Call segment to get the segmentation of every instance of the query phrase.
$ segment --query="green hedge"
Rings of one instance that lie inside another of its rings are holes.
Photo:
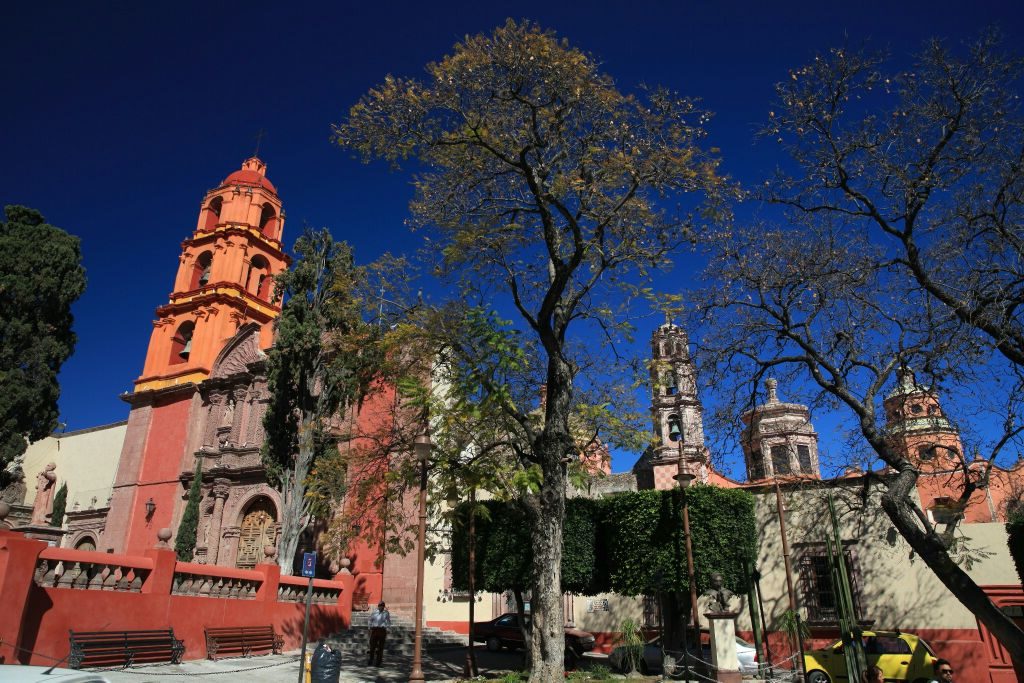
[[[664,591],[689,592],[682,514],[683,495],[688,495],[697,590],[707,589],[712,571],[722,572],[727,585],[737,593],[745,592],[747,580],[743,570],[744,562],[752,562],[756,553],[756,528],[753,496],[741,490],[695,485],[684,492],[650,490],[617,494],[604,499],[567,499],[563,538],[562,591],[588,595],[611,591],[626,595],[652,594]],[[528,517],[521,504],[514,501],[489,501],[479,504],[476,520],[476,589],[491,592],[529,588],[532,557]],[[468,589],[468,504],[461,505],[455,516],[452,544],[453,582],[456,589]]]

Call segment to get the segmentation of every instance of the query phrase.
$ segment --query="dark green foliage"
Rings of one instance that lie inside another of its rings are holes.
[[[619,494],[602,500],[567,499],[566,522],[563,537],[562,590],[589,596],[610,590],[627,596],[675,591],[687,594],[689,589],[682,518],[683,492],[649,490]],[[739,594],[748,590],[743,562],[752,562],[756,554],[756,530],[753,495],[741,490],[695,485],[688,488],[695,573],[699,593],[709,586],[711,572],[722,572],[726,585]],[[532,553],[525,515],[517,502],[486,501],[487,514],[477,514],[477,589],[493,592],[529,588]],[[467,506],[463,504],[457,512],[452,541],[453,581],[458,589],[468,587],[466,522]]]
[[[65,481],[58,490],[54,497],[50,522],[51,527],[59,528],[62,527],[66,509],[68,489]]]
[[[477,589],[492,592],[529,589],[532,558],[529,527],[525,511],[519,501],[492,501],[479,502],[476,521]],[[567,503],[565,528],[563,535],[562,591],[590,595],[603,591],[598,579],[600,566],[597,560],[598,520],[600,513],[600,501],[585,499],[568,499]],[[453,530],[452,573],[455,586],[460,589],[468,589],[468,543],[467,528],[468,504],[463,504],[457,511]],[[483,506],[486,511],[481,514],[479,506]]]
[[[646,490],[617,495],[605,500],[602,512],[602,536],[607,548],[604,558],[608,565],[610,590],[626,595],[653,594],[659,589],[687,591],[686,558],[682,529],[680,498],[678,492]]]
[[[72,354],[76,340],[72,327],[71,305],[84,291],[86,281],[77,238],[47,223],[38,211],[20,206],[6,206],[5,210],[6,222],[0,222],[0,477],[5,466],[26,450],[26,440],[35,441],[48,435],[57,427],[59,388],[57,377],[62,364]],[[8,483],[0,478],[0,486]]]
[[[299,442],[300,420],[309,419],[309,445],[315,452],[313,458],[336,447],[325,422],[343,405],[356,400],[367,388],[376,368],[372,358],[374,327],[363,324],[353,285],[361,277],[348,244],[334,241],[328,231],[315,232],[307,229],[295,244],[296,261],[293,268],[277,276],[277,294],[286,298],[276,325],[275,343],[268,356],[267,369],[271,399],[264,422],[267,433],[262,455],[270,478],[280,484],[285,471],[291,469]]]
[[[182,516],[175,539],[175,550],[178,560],[184,562],[191,562],[194,556],[200,513],[200,501],[202,495],[201,461],[197,463],[193,481],[189,490],[187,503]]]
[[[357,290],[365,280],[365,271],[355,266],[351,249],[343,242],[335,242],[326,229],[317,232],[307,229],[295,244],[296,257],[293,268],[278,275],[276,294],[285,300],[275,325],[276,337],[267,359],[267,379],[270,398],[264,421],[266,437],[261,454],[268,478],[282,496],[278,556],[283,572],[291,573],[300,536],[311,520],[314,508],[322,509],[323,499],[309,499],[310,478],[317,470],[317,463],[325,456],[336,455],[340,435],[332,431],[331,418],[366,395],[373,380],[380,376],[379,328],[363,322]],[[338,467],[326,468],[337,473]]]
[[[476,540],[476,590],[498,593],[508,590],[528,590],[530,583],[532,553],[530,549],[530,532],[525,511],[519,501],[490,501],[478,502],[475,522]],[[462,591],[468,589],[468,519],[469,503],[463,503],[458,509],[453,530],[452,573],[454,586]]]
[[[1009,514],[1006,526],[1008,537],[1008,543],[1009,549],[1017,570],[1018,575],[1024,583],[1024,506],[1018,507]]]
[[[591,499],[573,498],[566,501],[566,512],[563,531],[563,554],[561,567],[562,591],[584,595],[591,595],[601,592],[599,565],[598,528],[601,501]]]
[[[756,502],[751,494],[739,489],[725,489],[712,486],[694,485],[685,490],[689,500],[689,506],[696,578],[698,593],[710,587],[710,575],[719,571],[723,576],[725,585],[738,594],[746,593],[749,587],[744,562],[754,563],[757,551],[757,528],[754,510]]]

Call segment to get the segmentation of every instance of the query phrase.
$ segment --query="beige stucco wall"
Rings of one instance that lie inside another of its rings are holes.
[[[106,507],[110,495],[126,431],[126,421],[113,424],[51,436],[31,444],[25,454],[22,466],[26,489],[23,503],[32,506],[35,496],[36,477],[50,461],[56,463],[57,488],[66,482],[68,486],[67,511],[75,510],[76,503],[81,510]]]
[[[424,569],[424,611],[426,620],[430,622],[468,622],[468,597],[460,597],[453,600],[440,600],[445,586],[446,565],[449,560],[449,554],[439,554],[433,560],[426,563]],[[501,610],[495,614],[491,606],[495,601],[492,593],[481,593],[474,609],[474,620],[478,622],[487,621],[501,614]]]
[[[859,500],[860,484],[835,489],[837,511],[844,543],[850,541],[857,568],[864,618],[875,620],[875,628],[900,629],[931,628],[977,628],[976,619],[940,582],[904,539],[896,533],[880,505],[881,491],[873,486],[867,506],[862,507]],[[780,532],[774,491],[768,489],[757,494],[756,513],[760,537],[758,567],[762,573],[761,588],[766,617],[772,630],[779,627],[779,619],[789,605]],[[801,606],[805,598],[799,572],[800,559],[812,543],[822,543],[831,529],[824,489],[811,488],[783,492],[797,601]],[[961,525],[964,551],[959,555],[962,566],[979,585],[1019,584],[1008,553],[1005,530],[1000,523]],[[749,619],[738,627],[748,628]]]

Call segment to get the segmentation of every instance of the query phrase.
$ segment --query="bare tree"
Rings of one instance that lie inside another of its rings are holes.
[[[950,454],[960,488],[959,504],[964,506],[978,489],[987,486],[992,466],[1021,435],[1021,259],[1020,244],[1022,131],[1015,88],[1021,72],[1019,60],[999,55],[996,39],[987,35],[957,58],[936,41],[926,47],[910,72],[884,74],[884,58],[840,49],[819,57],[778,87],[779,101],[766,130],[792,158],[764,189],[764,199],[786,208],[787,226],[749,226],[720,232],[712,238],[711,281],[699,309],[711,326],[702,350],[706,368],[727,387],[728,377],[743,372],[752,382],[731,384],[737,407],[753,406],[757,382],[771,372],[808,386],[809,400],[818,407],[841,407],[851,416],[863,443],[896,474],[886,478],[882,505],[894,526],[946,586],[1000,640],[1015,659],[1024,662],[1024,633],[990,601],[951,555],[955,523],[934,525],[912,497],[923,466],[886,429],[881,401],[901,370],[914,367],[926,385],[984,393],[978,406],[991,430],[981,468],[960,454]]]

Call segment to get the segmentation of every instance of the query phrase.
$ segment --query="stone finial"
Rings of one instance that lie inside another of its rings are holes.
[[[774,378],[769,378],[765,380],[765,385],[767,392],[767,403],[772,404],[779,402],[777,392],[778,381]]]
[[[171,529],[166,527],[158,530],[157,534],[158,542],[156,547],[162,549],[169,549],[169,545],[168,542],[172,535]]]
[[[0,523],[4,523],[11,510],[11,507],[9,503],[0,500]]]
[[[343,557],[340,561],[340,569],[339,573],[346,574],[350,573],[351,560],[347,557]]]
[[[270,544],[266,544],[263,549],[264,555],[264,562],[270,564],[274,564],[274,557],[276,556],[277,552],[276,546]]]

